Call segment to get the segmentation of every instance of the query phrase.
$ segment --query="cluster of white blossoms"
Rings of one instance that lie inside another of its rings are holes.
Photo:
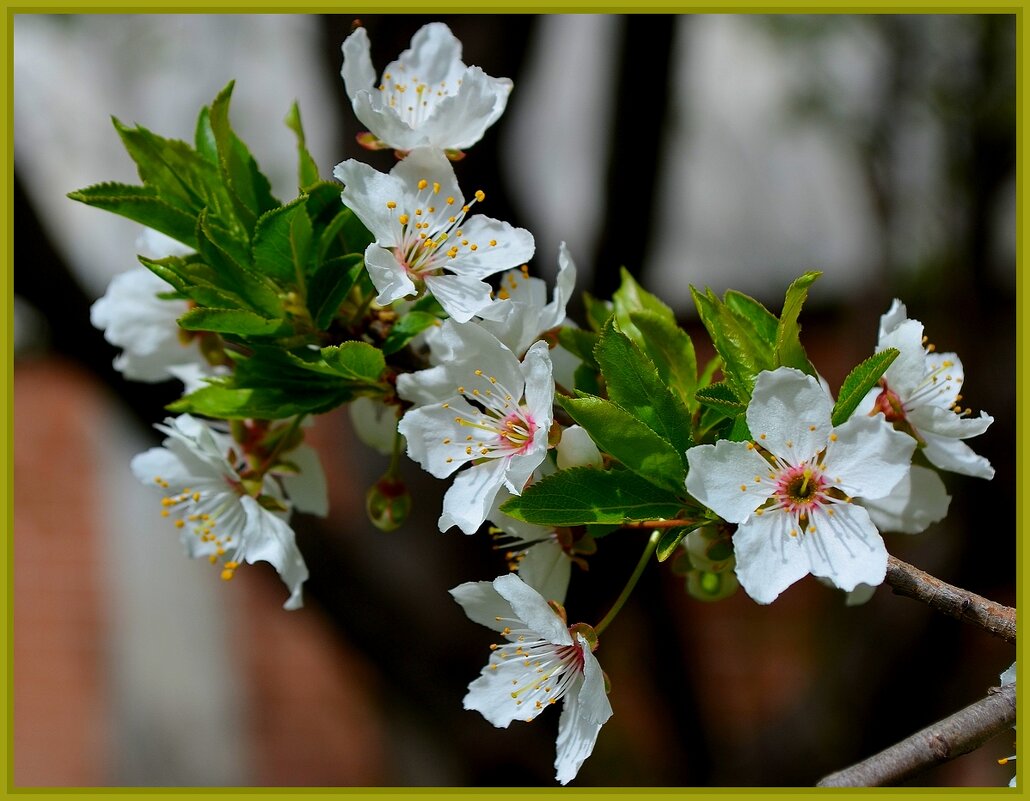
[[[389,480],[402,450],[427,473],[449,482],[437,528],[472,535],[487,527],[511,570],[493,581],[465,582],[450,592],[471,619],[501,634],[480,676],[471,682],[463,704],[497,727],[532,719],[561,700],[555,771],[562,785],[574,779],[611,713],[607,681],[595,656],[599,640],[657,547],[660,529],[682,529],[673,544],[706,570],[729,570],[752,599],[766,605],[809,573],[859,599],[884,581],[889,557],[881,532],[919,533],[945,516],[950,498],[937,470],[990,479],[994,468],[964,442],[994,422],[961,406],[962,364],[954,353],[937,353],[898,300],[882,318],[875,352],[898,351],[891,365],[859,386],[845,421],[826,383],[791,366],[759,372],[742,418],[734,417],[732,440],[694,431],[685,406],[651,394],[658,367],[616,376],[599,367],[619,336],[637,362],[644,353],[621,332],[618,312],[579,339],[559,337],[576,280],[576,264],[562,243],[554,289],[528,274],[536,243],[528,231],[472,211],[486,193],[461,191],[453,164],[503,113],[512,84],[461,62],[461,46],[445,24],[425,25],[377,82],[365,29],[358,27],[343,44],[343,80],[356,115],[368,129],[358,140],[371,149],[393,149],[399,162],[386,174],[352,158],[335,166],[343,203],[364,226],[373,240],[362,253],[367,277],[359,307],[382,321],[395,321],[417,303],[435,310],[400,366],[388,364],[378,385],[346,400],[363,439],[394,458]],[[275,567],[290,592],[285,608],[299,608],[308,571],[288,521],[293,510],[325,515],[327,492],[316,454],[302,442],[301,414],[288,421],[234,420],[231,428],[183,414],[156,427],[168,438],[131,461],[137,479],[161,493],[159,513],[177,527],[188,556],[209,559],[228,580],[242,564],[265,560]],[[650,487],[602,524],[655,530],[643,557],[610,613],[599,624],[568,623],[564,606],[573,565],[593,549],[594,517],[576,527],[538,525],[507,515],[500,508],[568,470],[583,481],[646,479]],[[118,277],[92,309],[92,321],[122,351],[114,365],[129,378],[154,382],[176,376],[191,390],[233,370],[233,356],[247,359],[247,347],[227,353],[219,336],[183,332],[176,322],[191,306],[149,271],[140,269]],[[648,428],[613,400],[639,391],[657,428],[691,430],[684,440],[646,430],[638,443],[680,441],[664,464],[687,469],[670,480],[643,465],[635,477],[630,455],[603,441],[601,429],[572,414],[580,401],[612,408],[612,418]],[[625,518],[634,501],[647,507],[658,492],[671,518]],[[587,347],[594,347],[596,395],[580,392]],[[369,352],[382,341],[355,326],[343,337]],[[182,245],[147,242],[151,255],[182,254]],[[586,429],[555,413],[556,390],[572,399],[561,404]],[[725,535],[732,547],[712,557],[709,538]],[[683,409],[683,421],[668,421],[668,408]],[[664,321],[644,313],[639,325]],[[304,345],[314,360],[320,347]]]

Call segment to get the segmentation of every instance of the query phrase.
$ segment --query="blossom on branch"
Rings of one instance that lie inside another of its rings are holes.
[[[291,504],[275,477],[268,473],[258,479],[248,478],[246,464],[232,438],[199,419],[185,414],[167,420],[156,428],[168,435],[161,447],[150,449],[132,459],[131,468],[138,481],[162,491],[161,515],[174,521],[188,555],[193,558],[207,557],[212,564],[222,563],[221,578],[230,580],[241,563],[268,562],[274,566],[291,593],[283,608],[294,609],[302,606],[302,585],[309,573],[288,522]],[[289,477],[288,484],[295,494],[293,505],[305,511],[325,514],[325,482],[313,451],[303,446],[291,454],[295,465],[304,472]]]
[[[397,428],[406,439],[408,456],[437,478],[446,478],[467,463],[472,466],[458,474],[445,496],[439,526],[442,532],[457,524],[465,534],[473,534],[485,520],[497,494],[503,486],[518,495],[546,455],[549,430],[552,424],[554,387],[547,345],[543,341],[533,345],[521,362],[491,334],[473,323],[459,325],[447,320],[445,336],[461,340],[460,357],[428,369],[398,376],[397,391],[401,398],[417,404],[403,416]]]
[[[695,498],[738,527],[733,537],[737,577],[748,594],[759,603],[770,603],[787,587],[809,573],[829,579],[836,587],[851,592],[858,584],[879,585],[886,575],[887,554],[883,541],[867,510],[852,501],[858,498],[877,499],[886,496],[907,474],[916,442],[885,424],[881,417],[856,416],[834,429],[831,423],[832,401],[814,378],[785,367],[759,373],[745,417],[754,442],[721,442],[696,446],[687,451],[689,470],[685,487]]]
[[[569,627],[565,618],[538,593],[512,573],[488,582],[468,582],[452,589],[451,594],[471,619],[500,633],[506,641],[491,646],[492,653],[480,676],[471,683],[464,699],[464,708],[478,711],[494,726],[505,728],[514,720],[531,721],[548,706],[564,700],[557,737],[556,778],[563,785],[572,780],[587,757],[591,754],[601,727],[611,716],[612,710],[606,694],[604,675],[592,651],[596,644],[596,637],[589,628],[580,624]]]
[[[878,390],[873,390],[866,399],[865,407],[871,414],[882,413],[887,420],[916,439],[927,459],[938,468],[980,478],[992,479],[995,471],[987,459],[974,453],[962,440],[984,433],[994,419],[981,411],[979,417],[969,417],[972,409],[960,407],[963,376],[962,363],[955,353],[937,353],[926,340],[921,322],[907,318],[907,308],[895,298],[889,311],[881,317],[877,353],[889,347],[898,349],[899,355],[884,373]]]
[[[452,318],[465,323],[491,303],[491,287],[483,279],[531,259],[536,245],[530,232],[482,215],[467,216],[472,204],[485,200],[485,194],[477,190],[474,200],[466,204],[451,166],[441,151],[425,148],[415,150],[386,175],[353,158],[336,166],[333,174],[343,183],[342,202],[353,211],[376,239],[364,252],[367,271],[378,293],[376,300],[381,306],[428,290]]]
[[[410,48],[387,66],[378,84],[371,60],[368,33],[363,27],[357,28],[343,43],[342,78],[356,117],[368,127],[373,139],[361,137],[359,141],[375,149],[384,148],[406,151],[425,146],[454,151],[465,149],[479,141],[485,132],[503,113],[513,85],[508,78],[491,78],[477,66],[468,67],[461,61],[462,45],[445,24],[437,22],[422,27],[412,38]]]

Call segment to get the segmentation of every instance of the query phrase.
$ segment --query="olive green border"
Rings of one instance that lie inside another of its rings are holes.
[[[0,170],[4,189],[2,288],[4,336],[8,342],[1,355],[5,388],[0,404],[3,415],[5,461],[0,475],[0,502],[7,536],[3,567],[8,589],[2,601],[4,612],[0,635],[7,654],[2,666],[7,724],[4,757],[0,762],[0,792],[6,797],[24,797],[33,801],[73,797],[164,798],[195,799],[199,796],[242,799],[261,795],[290,800],[337,794],[351,801],[391,801],[426,796],[454,797],[466,801],[514,801],[560,795],[581,798],[650,798],[710,796],[741,798],[757,795],[819,796],[868,794],[878,799],[931,798],[943,795],[970,798],[1018,797],[1025,792],[1006,788],[863,789],[855,790],[783,789],[551,788],[533,789],[382,788],[277,790],[269,788],[116,788],[24,789],[12,787],[13,711],[12,663],[13,506],[13,16],[19,13],[251,13],[255,12],[360,14],[385,11],[374,5],[343,6],[340,2],[310,2],[284,7],[282,0],[223,0],[213,5],[165,2],[66,2],[58,4],[1,1],[5,13],[0,21],[6,49],[0,74],[5,91],[3,138],[5,154]],[[1028,0],[997,0],[980,5],[961,0],[877,0],[854,4],[830,4],[823,0],[795,0],[789,3],[761,0],[698,3],[650,0],[640,5],[592,0],[567,0],[559,5],[511,1],[485,6],[482,0],[453,0],[440,6],[394,5],[384,10],[393,13],[573,13],[584,12],[627,13],[1003,13],[1016,15],[1017,123],[1016,211],[1017,221],[1017,477],[1017,581],[1019,605],[1023,602],[1023,562],[1028,552],[1021,542],[1026,526],[1026,498],[1030,492],[1026,469],[1026,432],[1030,414],[1027,404],[1027,325],[1023,314],[1029,308],[1027,283],[1022,277],[1028,217],[1026,202],[1026,130],[1024,118],[1028,93],[1024,14]],[[1020,761],[1016,761],[1020,784],[1027,780]],[[1027,731],[1021,706],[1018,718],[1022,730]]]

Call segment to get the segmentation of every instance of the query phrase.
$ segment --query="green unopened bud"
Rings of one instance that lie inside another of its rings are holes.
[[[721,573],[734,566],[735,562],[733,550],[730,538],[717,527],[705,526],[688,533],[683,542],[692,564],[697,569],[714,573]]]
[[[717,601],[728,597],[734,593],[739,585],[735,574],[731,570],[718,573],[702,570],[694,570],[688,576],[686,582],[686,590],[693,598],[704,601]]]
[[[404,483],[394,476],[387,474],[379,479],[366,493],[366,511],[371,522],[380,530],[385,532],[394,531],[406,521],[410,513],[412,502],[411,497]]]

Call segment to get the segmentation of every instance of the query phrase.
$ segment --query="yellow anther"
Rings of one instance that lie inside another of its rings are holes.
[[[395,209],[397,207],[397,203],[393,201],[388,201],[386,204],[387,208],[391,209]]]
[[[765,440],[767,437],[767,435],[763,433],[764,434],[760,434],[760,438],[761,440]]]
[[[740,485],[740,489],[742,492],[746,492],[747,488],[748,487],[744,484],[742,484]]]
[[[428,183],[426,179],[422,179],[418,182],[417,186],[419,190],[421,190],[425,189],[428,185]]]
[[[501,633],[505,636],[510,635],[511,631],[510,627],[507,626],[503,628]]]
[[[492,239],[489,241],[489,245],[492,246],[496,246],[497,244],[497,240],[493,239]]]
[[[409,215],[405,214],[401,214],[398,219],[401,225],[407,225],[409,221]]]
[[[484,202],[485,198],[485,193],[481,190],[476,190],[475,195],[475,199],[479,202]]]
[[[168,517],[170,514],[169,510],[165,509],[163,509],[160,513],[162,517]]]
[[[798,537],[798,533],[797,531],[792,529],[790,532],[790,536],[794,538]]]
[[[200,497],[201,497],[199,492],[194,492],[192,495],[192,499],[195,503],[200,501]]]
[[[838,440],[838,436],[835,434],[831,434],[829,438],[831,442],[835,442]]]
[[[475,251],[479,248],[478,247],[475,243],[470,246],[470,250]]]
[[[208,559],[211,564],[215,564],[217,561],[217,556],[214,554],[210,554],[212,555],[209,555]]]
[[[818,427],[814,425],[810,425],[809,427],[809,431],[813,431],[813,433],[816,429]]]
[[[433,185],[433,192],[434,194],[438,194],[440,190],[441,186],[439,182],[434,182]]]
[[[174,522],[175,527],[180,529],[184,527],[186,522],[180,519]]]

